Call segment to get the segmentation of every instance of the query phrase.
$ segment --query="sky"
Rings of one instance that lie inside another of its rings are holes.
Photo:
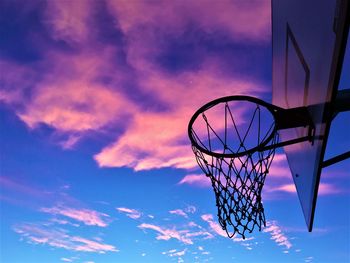
[[[215,198],[210,183],[197,166],[187,134],[187,124],[194,111],[205,103],[218,97],[239,94],[251,95],[271,102],[271,13],[269,1],[220,1],[214,6],[211,1],[119,1],[115,0],[87,1],[18,1],[2,0],[0,4],[0,162],[0,262],[5,263],[38,263],[189,262],[350,262],[349,161],[345,161],[324,169],[322,174],[313,232],[308,232],[286,159],[282,150],[278,150],[264,187],[263,196],[267,226],[260,231],[255,231],[244,240],[240,237],[228,238],[219,225],[216,216]],[[333,120],[326,155],[327,159],[350,148],[350,140],[346,127],[350,124],[350,113],[343,113]],[[350,88],[350,50],[348,44],[340,88]]]

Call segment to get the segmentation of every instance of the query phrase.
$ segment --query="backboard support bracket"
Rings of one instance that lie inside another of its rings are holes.
[[[338,113],[350,111],[350,89],[345,89],[343,90],[338,90],[336,96],[336,98],[333,104],[333,108],[330,114],[331,114],[331,122],[338,114]],[[342,161],[346,159],[350,158],[350,151],[347,151],[347,152],[340,154],[322,162],[321,167],[324,168],[332,165]]]
[[[350,89],[344,89],[342,90],[338,90],[337,93],[333,108],[332,115],[332,120],[336,117],[338,113],[349,111],[350,111]]]
[[[322,168],[324,168],[330,166],[334,164],[342,161],[346,159],[350,158],[350,151],[347,151],[347,152],[340,154],[327,160],[322,162]]]

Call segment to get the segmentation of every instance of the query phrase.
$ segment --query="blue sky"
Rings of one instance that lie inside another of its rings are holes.
[[[283,151],[278,150],[270,173],[267,177],[263,195],[267,225],[261,232],[256,231],[243,240],[238,237],[228,239],[217,223],[215,201],[211,186],[196,164],[187,135],[187,122],[198,107],[217,97],[238,94],[253,95],[267,100],[271,100],[271,17],[269,1],[242,2],[238,1],[222,1],[215,6],[209,1],[148,2],[142,1],[5,1],[0,2],[0,120],[1,172],[0,176],[1,224],[0,261],[4,263],[44,263],[67,262],[85,263],[138,262],[350,262],[349,204],[349,159],[323,170],[313,232],[308,233],[293,182]],[[350,148],[350,139],[346,128],[350,122],[349,114],[345,113],[335,118],[331,131],[326,156],[330,157]],[[340,88],[350,88],[350,50],[348,46]]]

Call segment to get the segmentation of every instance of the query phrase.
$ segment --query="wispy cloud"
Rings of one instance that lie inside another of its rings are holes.
[[[51,195],[50,192],[45,191],[36,187],[32,186],[25,182],[17,181],[19,180],[14,180],[8,177],[2,176],[0,176],[0,183],[3,188],[15,192],[19,194],[22,194],[33,197],[37,197],[41,198],[46,199]]]
[[[162,252],[162,254],[167,255],[171,257],[179,257],[184,256],[187,250],[188,249],[186,249],[179,251],[177,249],[173,249],[168,251]]]
[[[53,75],[49,74],[43,78],[42,82],[38,83],[32,96],[31,101],[27,102],[25,110],[18,114],[21,119],[31,128],[35,128],[42,123],[50,126],[61,132],[76,135],[73,138],[77,139],[77,134],[93,130],[98,130],[106,125],[118,120],[121,116],[125,116],[130,111],[134,108],[120,92],[112,89],[106,85],[92,80],[99,77],[101,69],[106,67],[107,59],[104,62],[101,58],[104,56],[108,57],[114,52],[107,48],[95,54],[89,52],[89,56],[83,53],[72,56],[68,56],[63,54],[50,54],[47,58],[57,61],[52,70]],[[70,74],[76,74],[73,79]]]
[[[328,195],[337,194],[343,191],[338,187],[332,184],[324,183],[320,183],[318,193],[320,195]],[[290,193],[295,193],[297,192],[295,184],[283,184],[285,185],[281,185],[274,188],[269,189],[269,191],[280,191]]]
[[[172,238],[176,239],[185,244],[193,244],[193,241],[189,238],[186,237],[186,233],[188,233],[188,230],[181,230],[179,231],[174,228],[172,229],[163,228],[159,226],[153,224],[149,224],[143,223],[137,227],[141,228],[139,229],[150,229],[155,231],[159,233],[158,234],[156,238],[158,240],[168,240]]]
[[[305,258],[304,261],[304,262],[308,263],[313,262],[314,258],[315,257],[309,256]]]
[[[266,224],[266,228],[263,229],[263,232],[268,233],[270,233],[271,237],[271,239],[275,241],[276,242],[278,246],[283,246],[287,249],[289,249],[293,246],[292,245],[288,238],[283,232],[281,228],[282,227],[279,227],[276,221],[268,221]]]
[[[181,181],[177,184],[187,184],[200,187],[209,187],[211,186],[211,182],[209,178],[203,174],[189,174],[182,178]]]
[[[108,224],[106,220],[109,216],[108,214],[98,212],[94,210],[86,209],[81,209],[73,208],[62,206],[54,206],[56,207],[46,208],[41,208],[40,211],[54,215],[60,215],[82,222],[86,225],[104,227],[106,227]]]
[[[181,209],[177,209],[173,210],[170,210],[169,213],[172,214],[173,214],[185,217],[186,218],[188,218],[188,215]]]
[[[68,262],[73,262],[73,260],[69,258],[62,257],[61,260],[61,261]]]
[[[50,221],[51,222],[61,225],[73,225],[71,226],[79,227],[79,224],[73,223],[67,220],[60,219],[56,218],[51,218]]]
[[[68,250],[86,252],[104,253],[109,252],[114,252],[118,251],[115,246],[77,236],[70,235],[67,231],[59,228],[46,227],[35,224],[19,224],[14,227],[14,231],[22,236],[28,243],[37,244],[43,244],[58,248],[63,248]]]
[[[125,215],[133,219],[137,219],[141,217],[142,213],[135,209],[133,209],[122,207],[118,207],[120,208],[115,208],[120,212],[127,214]]]
[[[194,214],[196,212],[197,208],[195,206],[191,205],[186,205],[188,206],[184,209],[185,211],[186,212],[192,214]]]
[[[221,226],[216,222],[215,222],[212,214],[205,214],[201,216],[202,220],[206,221],[209,225],[212,230],[212,231],[221,236],[226,237],[227,237],[227,234],[225,230],[223,230]]]

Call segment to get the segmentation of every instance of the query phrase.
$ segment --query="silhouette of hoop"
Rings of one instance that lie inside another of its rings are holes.
[[[259,99],[247,96],[230,96],[217,99],[204,105],[194,114],[189,123],[188,132],[197,161],[203,171],[211,180],[216,199],[216,205],[218,209],[218,217],[220,225],[229,237],[233,237],[236,233],[245,238],[245,231],[251,233],[256,225],[261,231],[262,225],[266,225],[264,210],[261,200],[261,192],[273,158],[278,140],[277,126],[275,122],[276,112],[280,109]],[[251,117],[249,122],[239,123],[240,121],[234,113],[237,108],[237,104],[250,104]],[[217,122],[217,118],[210,120],[208,112],[213,110],[215,117],[223,115],[215,115],[215,110],[221,107],[225,108],[218,113],[224,112],[225,121],[219,123],[215,126],[211,121]],[[256,144],[249,143],[251,132],[258,137]],[[199,119],[202,123],[202,131],[196,131],[195,126]],[[270,114],[269,122],[266,126],[266,116],[262,117],[262,110],[265,115]]]

